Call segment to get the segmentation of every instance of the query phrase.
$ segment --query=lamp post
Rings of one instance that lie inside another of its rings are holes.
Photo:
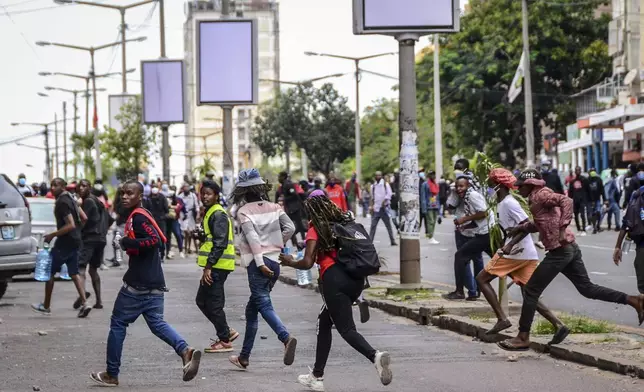
[[[355,66],[356,90],[356,101],[355,124],[355,149],[356,171],[356,179],[359,184],[362,178],[361,161],[360,117],[359,87],[361,72],[359,66],[360,61],[391,55],[396,55],[396,52],[390,52],[360,57],[354,57],[331,54],[306,51],[304,55],[311,56],[315,56],[328,57],[353,61]]]
[[[291,81],[286,81],[271,79],[259,79],[260,82],[268,82],[276,84],[278,91],[281,84],[297,86],[311,84],[314,82],[331,78],[337,78],[346,75],[346,73],[337,73],[323,76],[309,79],[297,82]],[[307,157],[304,149],[301,149],[302,159],[302,168],[304,178],[308,177]],[[287,151],[285,152],[286,158],[286,171],[290,173],[290,148],[287,144]]]

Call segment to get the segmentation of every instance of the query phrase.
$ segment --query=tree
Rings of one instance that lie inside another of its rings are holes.
[[[198,178],[204,178],[207,174],[207,173],[211,171],[214,172],[215,170],[215,163],[214,163],[212,158],[210,157],[204,157],[201,165],[194,167],[194,174],[198,176]]]
[[[106,126],[105,131],[101,136],[102,142],[101,148],[106,157],[113,160],[117,164],[116,173],[117,178],[121,181],[125,181],[136,177],[140,172],[142,167],[148,164],[153,156],[159,152],[154,149],[156,138],[156,132],[154,128],[148,128],[144,126],[142,119],[142,110],[140,98],[137,98],[128,102],[121,107],[120,114],[115,117],[121,124],[123,130],[119,132]]]
[[[516,166],[516,155],[525,156],[524,114],[523,95],[510,105],[507,99],[507,91],[518,65],[522,51],[521,28],[521,2],[513,0],[470,0],[470,12],[461,17],[461,32],[441,38],[440,69],[442,102],[445,106],[444,117],[458,132],[460,146],[471,146],[499,160],[506,166]],[[608,16],[596,17],[595,10],[604,0],[589,0],[582,6],[575,0],[561,0],[556,3],[529,1],[530,51],[536,148],[540,148],[542,125],[558,130],[576,120],[574,105],[570,95],[596,84],[609,75],[611,61],[607,54]],[[417,66],[417,77],[419,82],[433,83],[433,54],[430,50]],[[432,90],[418,89],[419,104],[433,104]]]
[[[84,169],[83,177],[90,179],[95,179],[95,172],[94,157],[92,152],[94,149],[94,137],[93,133],[82,135],[78,133],[73,133],[71,136],[71,140],[74,147],[74,157],[72,160],[72,164],[81,164]],[[80,152],[83,152],[82,157]]]
[[[327,174],[332,170],[334,162],[343,160],[352,155],[354,148],[354,115],[347,105],[347,99],[339,94],[331,84],[325,84],[319,90],[310,84],[301,84],[280,94],[272,101],[263,107],[255,122],[253,140],[267,157],[272,157],[282,153],[288,153],[293,144],[300,148],[304,149],[311,164],[312,169]]]

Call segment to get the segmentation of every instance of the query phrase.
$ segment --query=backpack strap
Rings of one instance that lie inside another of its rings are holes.
[[[132,220],[135,214],[140,214],[145,216],[151,223],[157,232],[163,243],[167,243],[167,239],[157,224],[155,220],[147,210],[140,207],[136,207],[132,212],[128,218],[128,226],[131,231]],[[128,227],[125,231],[127,232]]]

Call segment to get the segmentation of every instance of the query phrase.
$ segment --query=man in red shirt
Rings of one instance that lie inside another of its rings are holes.
[[[569,226],[573,216],[573,201],[569,197],[554,192],[546,187],[540,173],[533,169],[528,169],[521,174],[516,184],[522,197],[528,198],[533,221],[527,221],[514,228],[506,229],[507,235],[513,239],[510,243],[513,247],[529,234],[538,232],[547,252],[546,256],[536,269],[524,289],[524,300],[520,319],[518,336],[498,343],[499,347],[509,351],[527,351],[530,345],[530,331],[539,298],[543,292],[559,273],[563,273],[573,284],[580,294],[587,298],[631,306],[637,311],[640,326],[644,320],[644,295],[632,296],[592,283],[583,262],[581,251]]]
[[[346,212],[349,210],[347,200],[346,194],[344,188],[340,184],[335,174],[331,173],[329,176],[329,180],[325,189],[326,193],[327,191],[328,198],[342,210],[342,212]]]
[[[360,200],[361,196],[361,192],[360,185],[357,181],[357,177],[354,172],[350,180],[346,181],[345,186],[345,190],[347,197],[347,203],[349,208],[357,214],[357,204]]]

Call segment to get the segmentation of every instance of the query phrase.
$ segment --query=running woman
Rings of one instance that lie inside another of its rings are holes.
[[[225,294],[224,285],[228,276],[235,269],[235,251],[232,226],[228,215],[219,202],[221,190],[218,184],[213,181],[207,180],[203,182],[201,191],[204,205],[207,211],[202,222],[205,239],[200,248],[197,261],[199,266],[204,269],[196,297],[196,304],[213,325],[217,333],[218,340],[213,340],[211,345],[203,351],[207,353],[214,353],[229,352],[233,350],[232,342],[239,337],[239,333],[228,326],[224,310],[225,302]]]
[[[569,226],[573,216],[573,200],[546,188],[539,172],[533,169],[526,169],[520,176],[516,184],[521,195],[529,199],[533,222],[528,221],[506,231],[509,236],[514,237],[526,233],[538,232],[548,253],[536,269],[524,289],[524,300],[519,325],[519,333],[517,337],[499,342],[499,347],[509,351],[527,351],[530,345],[530,331],[539,298],[543,292],[559,273],[563,273],[583,296],[587,298],[631,306],[636,310],[640,326],[644,320],[644,295],[631,296],[621,292],[597,285],[591,282],[582,259],[581,251],[575,241],[575,237]]]
[[[121,240],[121,244],[130,258],[128,269],[123,278],[123,285],[119,292],[114,304],[107,344],[107,371],[91,373],[90,378],[101,386],[118,386],[122,352],[128,326],[142,315],[151,331],[174,349],[183,360],[183,381],[190,381],[197,375],[202,352],[189,346],[186,342],[163,318],[164,308],[164,294],[167,290],[165,283],[160,254],[161,243],[167,240],[148,211],[141,207],[144,190],[142,183],[130,181],[123,185],[122,200],[123,205],[129,213],[125,228],[125,235]]]
[[[233,192],[233,205],[239,207],[235,215],[242,232],[239,243],[241,260],[247,271],[249,286],[251,294],[245,310],[246,328],[242,350],[239,356],[230,356],[229,361],[243,370],[249,366],[249,359],[258,329],[258,314],[260,314],[269,325],[285,348],[283,362],[288,366],[294,362],[297,340],[288,331],[273,308],[270,294],[280,274],[280,265],[278,259],[282,248],[295,232],[295,225],[279,204],[270,202],[268,194],[271,188],[261,177],[258,169],[249,169],[240,171],[236,186]]]
[[[478,286],[496,314],[498,321],[493,328],[485,333],[489,335],[498,333],[511,327],[511,323],[504,312],[490,283],[494,279],[498,277],[504,279],[509,275],[517,285],[524,288],[537,266],[539,257],[534,243],[531,236],[526,233],[512,238],[508,237],[503,247],[499,249],[492,259],[478,275],[477,280]],[[495,189],[498,202],[497,206],[498,220],[503,231],[527,222],[529,218],[519,203],[510,192],[516,182],[515,176],[508,169],[498,168],[492,170],[489,175],[489,186]],[[537,305],[537,311],[545,318],[552,323],[556,331],[553,338],[549,344],[559,344],[566,338],[570,331],[554,314],[539,301]]]
[[[389,385],[393,377],[390,367],[390,354],[385,351],[376,351],[357,330],[353,318],[352,305],[359,297],[364,287],[364,279],[355,279],[348,275],[334,260],[337,254],[336,242],[333,236],[332,225],[351,223],[354,219],[351,213],[344,212],[325,196],[312,194],[305,204],[311,223],[307,233],[304,259],[296,262],[291,255],[280,254],[282,265],[302,270],[309,270],[316,261],[319,265],[322,295],[324,303],[318,317],[316,355],[315,365],[310,373],[298,376],[298,382],[314,391],[324,391],[323,379],[324,371],[331,348],[333,323],[344,340],[374,364],[383,385]]]

